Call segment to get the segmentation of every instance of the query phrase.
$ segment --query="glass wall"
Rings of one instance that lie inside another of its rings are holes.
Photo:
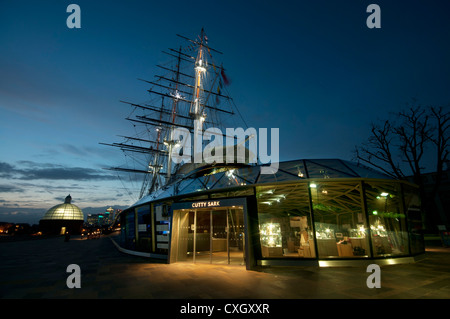
[[[312,226],[312,222],[309,205],[309,197],[306,183],[301,184],[264,186],[257,187],[256,192],[262,257],[267,258],[291,257],[292,258],[316,258]]]
[[[137,208],[137,226],[138,240],[135,248],[139,251],[148,252],[152,252],[152,227],[151,214],[150,205],[145,205]]]
[[[423,234],[424,225],[423,224],[424,219],[423,218],[421,208],[421,202],[418,190],[418,188],[407,185],[403,185],[403,192],[405,207],[405,211],[407,218],[408,229],[410,244],[411,254],[413,255],[423,253],[425,249]]]
[[[120,246],[121,246],[126,249],[134,250],[135,248],[135,214],[134,210],[127,210],[129,211],[124,211],[121,215],[121,231],[119,236]]]
[[[363,204],[363,198],[361,192],[361,181],[354,182],[330,182],[310,183],[310,190],[314,216],[316,238],[319,258],[358,258],[370,256],[370,248],[368,240],[367,222]]]
[[[255,197],[257,209],[257,225],[259,229],[260,250],[262,258],[320,258],[339,258],[350,259],[414,255],[424,253],[424,244],[422,231],[423,219],[417,187],[403,182],[377,179],[343,179],[319,178],[315,182],[311,179],[290,183],[278,183],[261,186],[248,186],[209,194],[208,198],[238,197],[244,195],[250,196],[249,223],[253,228]],[[180,256],[173,250],[173,257],[181,260],[192,259],[195,251],[199,263],[202,256],[206,256],[205,262],[218,262],[217,253],[222,252],[223,242],[227,243],[227,262],[232,261],[233,252],[236,252],[237,262],[242,262],[243,258],[245,231],[243,221],[246,214],[232,206],[204,211],[191,209],[173,219],[174,229],[178,229],[179,235],[171,240],[178,240],[183,252]],[[148,251],[160,254],[167,254],[169,249],[171,202],[161,202],[142,206],[124,212],[121,217],[122,231],[120,236],[121,246],[133,250]]]
[[[401,255],[405,255],[409,253],[408,237],[408,233],[406,225],[406,218],[403,207],[401,188],[399,183],[392,183],[380,181],[367,181],[365,184],[365,192],[370,225],[374,257],[381,257]]]

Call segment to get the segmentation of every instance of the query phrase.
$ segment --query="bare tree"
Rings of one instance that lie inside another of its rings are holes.
[[[428,134],[428,138],[435,147],[437,160],[436,165],[436,179],[432,193],[435,197],[442,180],[443,165],[448,162],[449,158],[450,146],[450,114],[449,107],[430,107],[431,114],[431,118],[434,123],[434,129],[430,130]],[[450,167],[446,167],[448,171]]]
[[[356,161],[368,164],[394,178],[403,178],[405,177],[399,165],[394,158],[392,147],[395,148],[392,142],[395,137],[395,132],[393,127],[389,120],[386,120],[383,126],[372,123],[371,131],[372,135],[368,139],[368,141],[360,146],[355,148]]]
[[[411,176],[415,184],[419,186],[424,211],[429,210],[439,189],[445,164],[450,158],[450,106],[441,107],[430,106],[426,107],[420,106],[411,106],[406,110],[394,114],[382,124],[372,123],[371,128],[371,134],[366,142],[361,145],[355,147],[355,159],[360,163],[367,164],[394,178],[401,179]],[[431,170],[437,173],[432,192],[425,192],[423,175],[426,169]],[[432,154],[435,162],[435,167],[424,167],[426,154]]]
[[[403,163],[407,164],[413,174],[407,174],[413,176],[415,183],[420,184],[421,180],[422,170],[425,168],[421,165],[427,142],[431,130],[428,124],[429,118],[427,110],[420,106],[416,107],[412,107],[408,110],[399,112],[397,116],[400,120],[399,125],[393,129],[398,138],[399,143],[398,147],[401,153]]]

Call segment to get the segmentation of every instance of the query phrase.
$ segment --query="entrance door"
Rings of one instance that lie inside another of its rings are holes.
[[[218,209],[174,210],[173,218],[171,252],[171,261],[176,262],[185,261],[199,263],[230,264],[241,265],[245,264],[244,255],[244,230],[243,207],[225,207]]]
[[[194,232],[195,226],[192,221],[195,221],[195,211],[177,210],[179,211],[174,211],[172,222],[172,226],[170,260],[173,262],[181,262],[185,261],[189,262],[193,262],[193,256],[194,249],[193,245],[194,239]]]
[[[219,210],[212,210],[211,215],[212,219],[211,220],[212,231],[211,244],[211,262],[217,264],[228,264],[229,258],[229,245],[228,218],[227,209],[223,209]]]
[[[245,233],[244,220],[243,209],[238,207],[229,209],[228,214],[228,234],[229,238],[228,243],[229,253],[228,251],[229,260],[229,264],[241,265],[245,265]]]
[[[199,263],[211,263],[211,244],[212,240],[211,235],[211,221],[212,223],[211,215],[211,211],[207,210],[198,209],[196,212],[195,230],[194,239],[194,262]]]

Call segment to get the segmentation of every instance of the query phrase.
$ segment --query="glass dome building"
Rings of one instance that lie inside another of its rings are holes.
[[[412,262],[424,252],[424,243],[421,231],[423,222],[417,186],[406,181],[395,180],[375,170],[341,159],[305,159],[278,163],[278,170],[273,174],[261,174],[261,166],[204,166],[183,175],[164,188],[144,197],[121,214],[121,231],[117,245],[125,252],[151,257],[165,259],[169,263],[180,262],[241,264],[252,270],[256,265],[309,265],[328,266],[369,262],[387,263]]]
[[[57,205],[49,209],[44,215],[40,221],[40,227],[44,232],[49,233],[64,233],[67,231],[72,234],[80,234],[84,221],[84,215],[81,209],[75,205],[71,203],[72,198],[69,194],[65,199],[65,203]]]

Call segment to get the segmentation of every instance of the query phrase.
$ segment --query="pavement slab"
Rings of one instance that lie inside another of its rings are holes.
[[[283,300],[290,299],[378,299],[450,299],[450,248],[434,247],[427,249],[423,259],[415,263],[381,266],[381,288],[368,288],[366,282],[368,275],[365,267],[262,267],[248,272],[243,266],[181,263],[166,264],[156,260],[124,254],[117,249],[108,236],[97,239],[83,240],[75,237],[68,242],[62,237],[18,241],[0,242],[0,299],[273,299]],[[66,281],[69,275],[66,271],[68,264],[78,264],[81,270],[81,288],[67,288]]]

